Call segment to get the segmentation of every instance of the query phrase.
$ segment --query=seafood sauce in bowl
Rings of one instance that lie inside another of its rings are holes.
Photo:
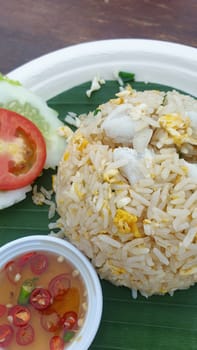
[[[94,338],[100,323],[102,312],[102,291],[97,274],[87,258],[72,245],[62,239],[50,236],[35,235],[15,240],[0,248],[0,283],[1,287],[0,300],[0,349],[18,350],[22,347],[28,350],[67,350],[87,350]]]

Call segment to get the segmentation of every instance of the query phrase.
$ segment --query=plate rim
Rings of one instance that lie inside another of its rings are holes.
[[[197,48],[192,46],[176,42],[167,41],[163,40],[147,39],[139,38],[122,38],[124,39],[118,38],[120,39],[112,39],[96,40],[79,43],[63,47],[59,49],[51,51],[35,58],[21,65],[10,71],[7,75],[11,77],[17,74],[19,70],[25,70],[25,68],[31,64],[36,64],[44,61],[46,64],[46,60],[50,57],[57,56],[61,56],[61,54],[66,52],[72,54],[70,53],[75,53],[76,50],[87,49],[99,50],[104,47],[106,50],[107,46],[106,45],[110,46],[110,50],[114,44],[124,45],[131,44],[135,44],[135,48],[144,48],[144,50],[149,51],[149,45],[157,49],[163,50],[164,48],[174,50],[173,54],[177,49],[177,53],[181,52],[185,56],[192,53],[197,53]],[[197,61],[197,56],[196,59]]]
[[[101,65],[102,58],[109,69],[111,62],[117,65],[121,66],[121,63],[125,61],[128,55],[133,64],[132,58],[135,64],[147,65],[151,72],[155,71],[153,75],[161,75],[160,71],[164,68],[164,72],[161,80],[161,84],[165,84],[165,70],[169,71],[171,64],[172,73],[178,69],[180,73],[176,73],[177,77],[183,70],[183,75],[188,80],[187,84],[189,87],[189,77],[191,80],[194,74],[197,80],[197,48],[183,44],[168,41],[149,39],[133,38],[121,39],[109,39],[85,42],[80,43],[58,49],[50,52],[34,59],[18,67],[7,74],[11,79],[18,80],[25,86],[35,92],[46,100],[65,90],[85,82],[85,76],[89,77],[86,81],[90,80],[95,76],[96,66]],[[144,69],[144,81],[149,81],[150,77],[152,73],[146,73]],[[63,84],[62,79],[73,79],[73,84]],[[52,84],[58,84],[61,79],[61,86],[53,92]],[[196,89],[193,81],[193,87],[187,92],[196,95]],[[159,66],[155,68],[150,66],[152,59],[152,65]],[[78,77],[84,75],[79,82]],[[87,71],[93,72],[87,76]],[[176,87],[184,91],[181,86]]]

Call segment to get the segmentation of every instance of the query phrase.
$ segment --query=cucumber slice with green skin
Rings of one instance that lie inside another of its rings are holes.
[[[40,130],[45,138],[47,150],[47,156],[45,166],[45,168],[55,168],[58,164],[63,154],[66,144],[66,139],[58,134],[58,128],[64,125],[57,117],[57,112],[52,109],[48,107],[47,103],[30,91],[16,82],[9,79],[5,77],[0,76],[0,107],[10,110],[14,111],[24,116],[33,122]]]
[[[0,107],[15,111],[29,119],[39,128],[45,138],[47,149],[47,157],[45,165],[45,168],[54,168],[57,166],[66,146],[66,140],[62,137],[58,135],[57,129],[64,124],[57,118],[57,112],[50,108],[48,106],[42,99],[23,87],[19,82],[11,80],[5,76],[0,75]],[[31,191],[32,187],[30,185],[16,190],[4,191],[0,191],[0,210],[11,206],[25,199],[27,192]]]

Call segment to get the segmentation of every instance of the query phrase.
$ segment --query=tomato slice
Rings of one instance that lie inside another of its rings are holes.
[[[41,288],[35,288],[31,293],[30,298],[30,302],[33,307],[37,310],[43,310],[50,306],[52,303],[52,297],[50,293],[47,289]]]
[[[5,271],[8,279],[11,283],[16,284],[18,280],[17,277],[18,273],[19,275],[21,270],[15,261],[13,260],[11,261],[9,261],[5,266]]]
[[[9,312],[9,316],[10,314],[13,318],[13,324],[18,327],[27,325],[30,320],[31,316],[29,309],[27,307],[19,305],[16,305],[10,309]]]
[[[59,315],[55,310],[51,309],[42,313],[40,321],[41,321],[41,324],[44,329],[49,332],[55,332],[61,327],[61,323],[60,321],[61,319]]]
[[[2,304],[0,304],[0,317],[4,316],[6,314],[7,310],[6,306]]]
[[[67,293],[71,286],[69,275],[65,273],[58,275],[52,279],[49,283],[49,284],[48,288],[50,292],[54,299],[59,300]]]
[[[33,327],[30,325],[26,325],[26,326],[18,328],[16,334],[16,341],[18,345],[23,345],[23,346],[31,344],[34,340],[35,334]]]
[[[26,186],[33,182],[40,174],[44,166],[46,158],[46,146],[44,138],[39,129],[31,121],[17,113],[1,108],[0,109],[0,162],[1,166],[0,179],[0,190],[12,190]]]
[[[2,324],[1,326],[0,324],[0,349],[1,347],[5,347],[9,346],[12,340],[14,333],[13,329],[10,325],[6,324]]]
[[[50,350],[63,350],[64,348],[64,344],[65,346],[63,339],[58,336],[53,336],[50,340]]]
[[[64,314],[62,318],[62,322],[64,330],[68,330],[75,329],[77,327],[78,317],[77,313],[73,311],[69,311],[65,313]]]
[[[46,270],[48,266],[48,257],[47,259],[46,255],[40,253],[36,253],[32,258],[30,262],[31,269],[32,271],[35,275],[39,275],[46,271]]]

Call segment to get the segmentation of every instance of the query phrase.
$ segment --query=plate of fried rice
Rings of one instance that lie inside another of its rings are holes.
[[[95,267],[103,283],[104,295],[104,313],[101,328],[103,336],[99,334],[90,349],[134,349],[138,350],[161,349],[195,349],[196,340],[195,285],[197,281],[197,82],[197,49],[187,46],[174,43],[139,39],[117,39],[80,44],[53,52],[24,65],[9,74],[10,78],[18,80],[59,110],[61,117],[66,123],[63,133],[67,139],[67,145],[53,181],[57,216],[53,223],[49,223],[49,227],[55,230],[51,233],[68,240],[86,255]],[[83,86],[89,81],[89,88],[84,90],[83,112],[77,114],[75,108],[81,102],[72,96],[72,103],[64,110],[64,91],[74,91],[76,86]],[[115,94],[107,98],[107,83],[113,80],[117,82],[118,88]],[[21,203],[16,209],[15,215],[26,211]],[[138,89],[138,81],[143,82],[143,88]],[[126,84],[122,76],[129,78]]]

